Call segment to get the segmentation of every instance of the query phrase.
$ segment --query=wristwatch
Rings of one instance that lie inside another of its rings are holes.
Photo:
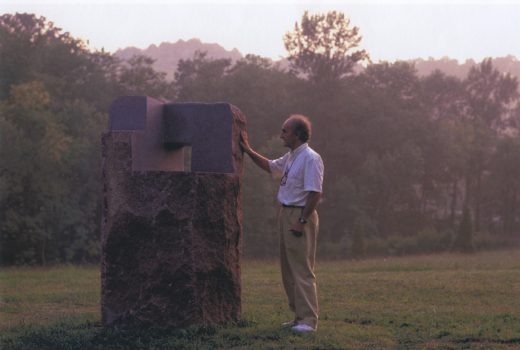
[[[298,219],[298,222],[301,224],[306,224],[307,222],[307,220],[305,218],[301,217]]]

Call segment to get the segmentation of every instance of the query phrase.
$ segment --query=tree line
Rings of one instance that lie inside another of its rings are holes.
[[[311,145],[322,155],[325,165],[324,195],[320,208],[320,255],[347,258],[369,255],[387,255],[504,247],[518,244],[520,179],[519,99],[517,78],[499,72],[488,59],[473,67],[463,79],[436,71],[426,76],[419,76],[413,65],[404,61],[371,63],[368,51],[360,50],[361,35],[343,13],[333,11],[325,14],[304,14],[301,21],[283,37],[292,69],[285,70],[266,58],[250,55],[234,63],[227,59],[212,59],[202,52],[179,62],[172,81],[153,69],[153,60],[144,56],[136,56],[125,62],[103,51],[91,52],[82,41],[72,37],[44,18],[31,14],[5,14],[0,17],[0,254],[2,264],[24,263],[93,262],[99,258],[99,239],[101,184],[100,135],[107,127],[107,110],[111,101],[121,95],[145,95],[172,101],[229,102],[239,107],[247,117],[251,144],[273,159],[286,152],[278,138],[280,126],[289,114],[300,113],[309,116],[314,124]],[[276,214],[277,181],[246,162],[244,189],[244,249],[246,257],[271,257],[277,255]]]

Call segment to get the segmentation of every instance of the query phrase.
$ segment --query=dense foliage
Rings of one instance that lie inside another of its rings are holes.
[[[128,62],[120,62],[104,52],[89,52],[81,41],[75,39],[43,18],[30,14],[4,15],[0,17],[0,261],[5,264],[16,263],[79,262],[97,260],[99,255],[100,191],[100,137],[107,125],[106,111],[110,102],[118,95],[131,94],[149,94],[155,96],[168,90],[163,76],[154,71],[149,60],[138,57]]]
[[[141,55],[123,62],[104,52],[91,52],[83,44],[41,17],[28,14],[4,15],[0,18],[0,255],[2,264],[94,261],[99,257],[100,185],[100,135],[107,128],[106,111],[111,100],[120,95],[138,94],[177,101],[227,101],[239,107],[247,117],[251,143],[262,153],[274,158],[285,152],[278,137],[281,122],[291,113],[304,113],[314,121],[314,130],[311,144],[322,156],[326,165],[324,197],[320,207],[320,252],[331,256],[356,257],[366,254],[403,254],[453,249],[466,251],[469,243],[476,248],[509,244],[517,239],[520,226],[520,158],[518,86],[517,79],[499,72],[489,59],[472,67],[464,79],[436,72],[420,78],[413,65],[404,62],[368,64],[360,73],[353,70],[353,63],[369,58],[367,52],[353,51],[359,43],[358,29],[349,27],[348,19],[342,14],[332,13],[322,17],[305,14],[301,25],[284,37],[293,63],[291,71],[286,71],[265,58],[249,55],[233,64],[229,59],[209,59],[203,52],[178,63],[173,83],[152,67],[153,61]],[[276,181],[247,161],[245,184],[245,251],[247,256],[276,256]],[[311,43],[311,51],[296,47],[294,43]],[[335,70],[321,74],[326,67]],[[343,39],[332,40],[334,34]]]

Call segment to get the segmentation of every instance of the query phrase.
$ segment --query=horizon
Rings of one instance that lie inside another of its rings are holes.
[[[188,3],[184,1],[156,1],[146,4],[138,0],[130,1],[110,0],[106,2],[73,0],[65,1],[44,0],[39,2],[6,0],[0,7],[2,13],[26,12],[45,17],[57,27],[86,43],[91,50],[102,50],[112,53],[128,47],[143,49],[166,42],[174,43],[180,40],[188,41],[194,37],[205,43],[216,43],[228,51],[236,49],[243,55],[254,54],[277,61],[287,56],[282,40],[285,33],[293,30],[294,23],[300,22],[305,9],[314,14],[336,10],[344,13],[351,20],[351,27],[358,26],[362,37],[360,48],[367,50],[373,62],[421,59],[426,60],[448,58],[462,63],[469,59],[479,62],[488,57],[520,57],[520,41],[516,40],[516,23],[520,23],[520,3],[516,1],[493,3],[455,1],[451,3],[441,1],[412,3],[391,1],[381,1],[364,4],[353,1],[328,1],[317,3],[309,3],[305,0],[285,0],[276,5],[271,2],[261,4],[253,0],[231,1],[212,1]]]
[[[514,61],[520,61],[518,56],[510,54],[502,56],[488,57],[484,57],[479,60],[472,58],[467,58],[462,61],[458,59],[447,56],[437,58],[433,57],[413,57],[405,59],[397,59],[393,61],[380,61],[383,62],[387,62],[391,63],[399,61],[416,61],[421,60],[427,62],[431,61],[435,62],[446,61],[456,61],[458,65],[463,65],[467,63],[480,63],[484,60],[489,58],[494,59],[509,58],[513,58]],[[242,53],[239,49],[235,48],[229,50],[225,48],[220,44],[216,42],[205,42],[198,38],[194,37],[189,39],[179,39],[174,42],[163,41],[163,42],[157,44],[153,43],[145,47],[128,46],[128,47],[121,48],[110,54],[116,54],[121,51],[129,49],[137,49],[141,51],[145,51],[153,47],[160,48],[162,45],[167,44],[173,45],[182,42],[187,43],[187,42],[195,40],[199,42],[204,45],[218,45],[222,48],[228,52],[233,52],[235,49],[243,58],[247,55]],[[286,57],[282,57],[272,62],[277,62],[283,60],[288,58]],[[260,56],[263,58],[267,58],[273,60],[269,57]]]

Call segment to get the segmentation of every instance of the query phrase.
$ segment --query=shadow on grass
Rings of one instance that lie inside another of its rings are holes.
[[[12,330],[0,336],[0,348],[4,350],[33,350],[98,349],[108,350],[125,349],[207,349],[234,348],[238,349],[259,348],[282,349],[289,348],[297,336],[305,342],[305,339],[286,330],[277,328],[267,329],[259,329],[253,321],[242,320],[236,323],[216,326],[210,325],[192,326],[180,329],[170,329],[154,327],[140,328],[122,328],[118,327],[104,328],[98,323],[82,323],[78,324],[60,323],[49,326],[23,326]]]

